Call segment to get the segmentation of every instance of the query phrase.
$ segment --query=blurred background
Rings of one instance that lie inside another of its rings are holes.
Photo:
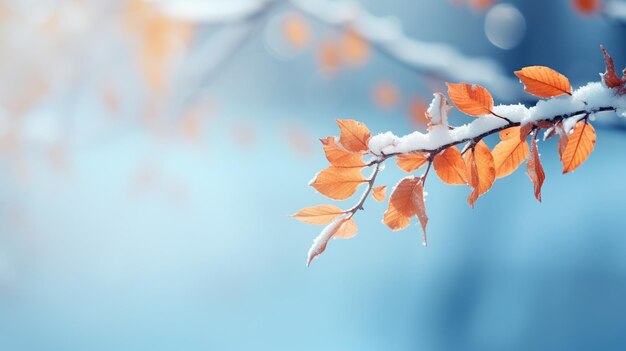
[[[623,350],[626,346],[626,218],[624,214],[626,133],[620,124],[598,122],[598,141],[592,157],[576,172],[562,176],[554,140],[541,145],[547,176],[541,205],[533,197],[531,184],[523,170],[501,180],[471,210],[465,201],[469,188],[445,186],[433,177],[428,185],[429,247],[422,247],[419,225],[394,234],[381,221],[386,204],[369,201],[356,218],[360,231],[353,240],[333,240],[324,254],[306,269],[306,252],[320,228],[299,223],[288,216],[303,207],[329,202],[306,183],[327,164],[317,138],[338,134],[335,118],[353,118],[365,122],[374,133],[389,131],[402,135],[423,127],[423,112],[433,92],[442,90],[444,80],[481,83],[492,91],[498,103],[533,102],[511,73],[525,65],[547,65],[567,75],[575,86],[598,80],[604,68],[598,45],[605,44],[621,70],[626,64],[624,1],[365,0],[358,2],[318,0],[266,1],[244,0],[26,0],[0,2],[0,323],[0,350]],[[394,185],[404,174],[390,165],[380,176],[381,184]],[[465,124],[471,119],[456,112],[450,123]]]

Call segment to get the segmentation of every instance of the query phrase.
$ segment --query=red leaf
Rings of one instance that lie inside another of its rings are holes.
[[[545,179],[545,173],[542,166],[539,155],[538,150],[537,139],[532,137],[530,152],[527,159],[527,173],[533,184],[534,188],[534,192],[535,196],[540,203],[541,201],[541,190],[543,183]]]
[[[607,87],[611,88],[620,87],[623,83],[616,73],[613,59],[606,50],[604,46],[600,45],[604,57],[606,68],[606,70],[602,77]]]

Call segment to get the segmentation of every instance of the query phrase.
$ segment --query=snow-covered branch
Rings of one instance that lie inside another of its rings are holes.
[[[344,27],[348,26],[365,39],[376,49],[381,53],[402,65],[421,73],[426,72],[437,74],[448,80],[457,81],[470,81],[482,84],[491,89],[500,99],[515,99],[519,93],[516,82],[505,74],[501,65],[495,61],[487,58],[477,58],[467,57],[448,44],[424,42],[408,37],[396,22],[389,19],[377,17],[371,14],[357,2],[353,1],[303,0],[290,0],[291,4],[301,11],[328,25],[339,27]]]
[[[321,140],[330,166],[318,173],[310,183],[320,193],[334,200],[345,200],[355,194],[359,185],[366,184],[359,201],[346,211],[332,205],[322,205],[305,208],[293,216],[308,224],[325,224],[330,222],[316,239],[308,253],[307,265],[324,251],[331,238],[351,238],[357,231],[353,217],[363,206],[370,193],[378,201],[384,200],[386,186],[375,187],[376,178],[385,161],[395,157],[397,166],[410,174],[427,165],[424,173],[420,176],[410,175],[400,180],[392,190],[383,221],[393,231],[408,227],[414,215],[419,219],[423,234],[423,243],[426,244],[426,226],[428,221],[424,199],[424,185],[432,166],[438,176],[444,183],[454,185],[468,185],[472,190],[467,200],[472,208],[478,198],[489,190],[497,179],[511,175],[522,163],[526,162],[526,171],[533,185],[535,197],[541,202],[541,190],[545,177],[538,149],[538,133],[545,128],[544,140],[557,134],[559,139],[558,150],[564,173],[572,172],[586,160],[594,148],[597,134],[590,122],[599,114],[609,112],[626,119],[626,73],[619,77],[616,73],[613,60],[602,46],[606,69],[600,82],[592,82],[573,91],[568,78],[545,66],[529,66],[515,72],[528,93],[543,99],[530,108],[521,104],[495,105],[490,92],[482,86],[465,83],[448,83],[448,97],[460,111],[475,118],[472,122],[458,127],[450,126],[447,117],[452,107],[443,93],[436,93],[426,113],[428,132],[424,133],[417,131],[402,137],[387,132],[373,136],[363,123],[352,120],[337,120],[341,135],[337,143],[332,136]],[[492,149],[483,141],[486,137],[499,132],[500,142]],[[366,179],[361,173],[362,169],[374,167],[372,175]],[[462,152],[457,146],[463,146]]]
[[[616,111],[619,116],[626,117],[626,95],[616,95],[614,90],[606,87],[600,82],[592,82],[576,90],[572,94],[539,101],[535,106],[528,108],[522,104],[504,105],[493,106],[493,112],[508,119],[507,121],[492,114],[481,116],[468,124],[450,129],[446,126],[440,125],[433,127],[427,134],[417,131],[402,137],[395,136],[393,133],[387,132],[372,137],[369,142],[369,147],[372,153],[383,156],[381,160],[396,154],[416,152],[438,152],[450,146],[461,144],[471,141],[477,141],[487,136],[508,128],[541,121],[554,122],[562,121],[567,133],[579,118],[586,115],[593,116],[601,112]]]

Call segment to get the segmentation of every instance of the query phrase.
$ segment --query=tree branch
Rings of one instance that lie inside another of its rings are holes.
[[[371,44],[377,51],[399,64],[413,71],[421,73],[428,72],[436,74],[453,81],[470,81],[485,85],[497,94],[498,98],[516,100],[521,93],[516,81],[507,76],[499,63],[487,58],[473,58],[465,56],[456,49],[446,44],[422,42],[409,37],[393,22],[383,18],[378,18],[368,12],[356,2],[338,1],[332,2],[325,0],[290,0],[291,4],[302,12],[323,23],[336,27],[349,27]]]

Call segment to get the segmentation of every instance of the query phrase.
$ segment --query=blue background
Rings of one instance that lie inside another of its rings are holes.
[[[623,350],[626,345],[626,244],[624,131],[598,126],[598,142],[590,159],[572,174],[562,175],[554,140],[540,145],[547,176],[541,205],[533,197],[531,184],[523,169],[500,181],[470,209],[466,202],[468,188],[446,186],[432,176],[428,181],[429,247],[422,247],[418,225],[394,234],[380,222],[386,205],[369,201],[356,218],[360,233],[351,240],[332,240],[324,254],[307,269],[305,263],[307,249],[321,228],[303,224],[287,216],[301,208],[329,202],[306,184],[327,163],[315,138],[337,134],[335,118],[354,118],[365,122],[374,133],[391,130],[399,136],[413,131],[405,108],[380,109],[371,102],[371,87],[379,80],[392,80],[400,89],[402,102],[414,93],[429,96],[426,79],[374,53],[365,68],[342,71],[330,79],[315,72],[316,55],[309,51],[286,61],[270,55],[261,28],[206,89],[219,105],[197,144],[157,138],[133,123],[94,136],[81,131],[102,113],[89,87],[70,91],[75,134],[70,137],[67,169],[56,173],[47,167],[40,149],[29,149],[30,177],[26,182],[14,179],[7,158],[0,166],[0,350],[562,350]],[[567,75],[575,86],[596,79],[604,68],[598,45],[605,43],[621,68],[626,65],[623,28],[598,16],[585,18],[574,12],[568,1],[514,1],[526,18],[527,34],[519,46],[506,52],[491,45],[483,33],[484,15],[440,0],[419,1],[362,1],[373,14],[396,16],[410,36],[423,40],[447,42],[469,55],[487,56],[498,60],[508,72],[533,64],[549,65]],[[299,128],[314,151],[301,154],[284,137],[291,125]],[[247,146],[233,140],[232,131],[242,125],[251,130],[255,140]],[[114,72],[121,57],[113,50],[101,50],[91,58],[112,61],[106,72]],[[390,163],[381,175],[381,184],[393,185],[404,175]],[[138,170],[145,167],[154,179],[143,189],[131,187]],[[44,113],[58,97],[49,96],[32,113]],[[317,38],[334,32],[311,20]],[[131,119],[135,111],[131,100],[122,117]],[[454,123],[466,123],[470,119],[455,112]],[[140,90],[131,80],[124,89]]]

